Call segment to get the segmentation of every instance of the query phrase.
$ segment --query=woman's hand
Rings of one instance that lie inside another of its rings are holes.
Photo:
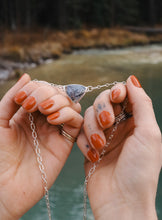
[[[72,148],[73,143],[60,134],[57,125],[64,123],[64,130],[72,136],[77,137],[83,120],[79,113],[81,109],[80,104],[74,104],[64,93],[53,87],[36,82],[30,81],[30,77],[25,73],[22,78],[11,88],[0,102],[0,213],[1,219],[10,220],[18,219],[28,210],[41,199],[44,194],[44,190],[42,186],[42,181],[36,158],[31,131],[28,112],[33,112],[34,120],[38,137],[39,145],[45,168],[45,172],[47,173],[48,189],[53,184],[65,163]]]
[[[102,92],[96,99],[93,106],[86,110],[84,121],[84,125],[81,133],[78,139],[77,143],[80,148],[86,157],[85,166],[85,171],[87,176],[92,164],[90,161],[94,162],[99,159],[99,155],[103,148],[112,130],[115,118],[121,111],[124,99],[128,96],[128,105],[125,111],[134,113],[132,117],[120,123],[112,141],[105,154],[105,155],[94,173],[89,180],[88,187],[88,195],[93,213],[96,220],[118,219],[125,220],[136,219],[141,220],[145,219],[150,220],[157,219],[155,208],[155,200],[159,174],[161,168],[162,156],[161,134],[155,118],[151,101],[142,88],[138,80],[133,75],[127,79],[126,87],[120,83],[109,90]]]

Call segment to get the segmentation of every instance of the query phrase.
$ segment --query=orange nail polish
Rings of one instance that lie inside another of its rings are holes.
[[[46,110],[52,107],[54,103],[55,102],[51,99],[49,99],[39,104],[44,110]]]
[[[139,88],[141,88],[142,87],[138,79],[133,75],[130,77],[132,82],[134,85],[135,86]]]
[[[16,103],[21,104],[27,97],[26,93],[23,91],[18,92],[15,96],[14,99]]]
[[[110,113],[106,111],[102,111],[99,115],[99,118],[101,123],[103,127],[107,126],[112,120],[112,118]]]
[[[121,92],[121,90],[117,88],[113,90],[112,93],[112,99],[115,100],[118,98]]]
[[[36,103],[36,101],[34,97],[30,96],[24,101],[24,102],[22,106],[23,106],[24,109],[29,110],[33,108]]]
[[[53,120],[59,117],[60,116],[60,112],[56,112],[48,116],[48,119]]]
[[[99,150],[100,149],[102,149],[104,145],[104,142],[102,138],[97,134],[93,134],[92,136],[91,134],[91,141],[94,147]]]
[[[91,162],[95,163],[94,162],[98,161],[99,157],[99,155],[92,147],[87,153],[87,155],[91,161]]]

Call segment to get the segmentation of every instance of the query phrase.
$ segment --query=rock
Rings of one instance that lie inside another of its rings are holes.
[[[1,84],[6,81],[10,79],[16,78],[17,74],[17,73],[10,68],[11,69],[0,69],[0,84]]]

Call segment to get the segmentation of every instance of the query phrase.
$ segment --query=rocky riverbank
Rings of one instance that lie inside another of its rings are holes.
[[[4,31],[0,36],[0,83],[6,80],[17,77],[26,69],[34,67],[41,64],[51,62],[52,60],[60,58],[64,54],[70,53],[76,50],[82,49],[97,48],[101,48],[110,49],[115,48],[126,47],[136,45],[144,45],[154,43],[162,43],[162,33],[152,35],[141,33],[136,33],[126,30],[118,28],[114,29],[110,29],[106,28],[102,29],[93,28],[93,29],[72,30],[64,31],[65,32],[51,30],[47,29],[41,30],[37,30],[29,32],[23,30],[15,32],[8,31]]]

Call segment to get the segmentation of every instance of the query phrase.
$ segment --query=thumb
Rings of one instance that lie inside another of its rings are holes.
[[[136,143],[137,143],[135,149],[137,153],[135,162],[135,166],[137,167],[137,163],[142,169],[145,167],[149,168],[149,169],[152,173],[151,172],[151,177],[152,179],[154,174],[159,174],[161,167],[162,152],[161,137],[161,133],[157,123],[156,120],[153,108],[151,99],[149,97],[142,88],[141,85],[136,77],[132,75],[128,78],[127,83],[128,99],[132,106],[133,115],[134,119],[135,130],[134,135],[135,139],[131,143],[134,148],[133,142]],[[147,147],[142,148],[140,144],[147,146]],[[134,142],[136,138],[139,142]],[[137,162],[137,157],[138,158],[138,164]],[[147,172],[144,173],[147,175]]]
[[[145,128],[149,128],[155,125],[156,121],[153,108],[151,99],[149,97],[145,92],[137,78],[133,75],[128,78],[127,83],[128,98],[130,103],[131,103],[133,112],[135,127],[140,127],[138,126]]]
[[[14,97],[18,91],[20,89],[26,84],[30,81],[30,76],[27,74],[23,74],[23,75],[18,81],[5,95],[2,99],[0,103],[0,127],[8,128],[9,126],[9,122],[10,120],[16,112],[17,111],[19,107],[14,101]]]

